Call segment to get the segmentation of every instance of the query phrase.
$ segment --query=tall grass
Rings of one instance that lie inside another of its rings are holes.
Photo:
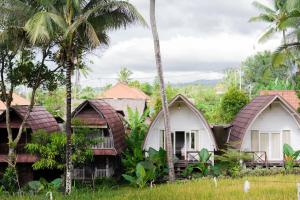
[[[212,199],[217,200],[262,200],[271,200],[297,199],[297,191],[296,184],[300,180],[300,176],[290,175],[285,176],[281,175],[277,176],[261,177],[252,177],[237,179],[222,179],[218,181],[218,185],[216,188],[212,179],[202,179],[187,181],[179,181],[173,184],[167,184],[157,185],[156,187],[152,188],[139,189],[130,187],[121,187],[117,189],[95,189],[97,190],[79,189],[73,191],[72,195],[68,197],[58,193],[54,193],[54,199],[80,199],[94,200],[98,199],[117,200],[125,199],[130,200],[157,200],[161,199],[166,200],[208,200]],[[39,195],[39,196],[7,197],[0,197],[0,199],[17,199],[32,200],[45,199],[45,195]],[[251,187],[249,193],[244,193],[243,188],[243,184],[246,179],[250,181]]]

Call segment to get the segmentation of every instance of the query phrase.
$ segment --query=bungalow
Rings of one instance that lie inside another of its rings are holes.
[[[25,148],[26,143],[30,142],[31,138],[31,134],[40,129],[42,129],[49,133],[59,131],[59,126],[55,119],[44,107],[38,106],[34,106],[25,126],[24,131],[19,142],[17,146],[17,165],[21,184],[29,181],[39,177],[40,172],[38,171],[33,172],[31,165],[38,159],[36,156],[26,153]],[[6,116],[6,110],[0,116],[0,171],[2,174],[7,165],[8,143],[7,135]],[[12,132],[13,132],[13,137],[15,138],[22,122],[27,112],[28,106],[13,106],[10,111]]]
[[[251,153],[253,156],[254,165],[261,164],[278,165],[283,163],[283,144],[287,143],[296,149],[300,149],[300,116],[295,109],[285,99],[278,95],[263,95],[255,98],[238,113],[232,124],[228,139],[228,142],[238,149]]]
[[[73,179],[84,180],[90,180],[99,177],[109,177],[114,175],[118,171],[120,164],[120,156],[126,146],[125,143],[125,130],[122,119],[122,116],[106,102],[102,100],[86,100],[75,109],[72,114],[72,118],[80,120],[82,122],[82,126],[89,128],[91,137],[96,138],[101,138],[101,142],[98,144],[92,147],[94,155],[94,158],[92,162],[82,167],[78,167],[74,169],[73,174]],[[74,134],[76,134],[76,129],[81,127],[76,127],[74,125],[73,130]]]
[[[204,148],[208,149],[209,151],[213,151],[217,150],[217,145],[211,128],[200,111],[185,97],[179,94],[169,103],[170,120],[174,155],[183,162],[197,160],[197,152]],[[163,113],[161,110],[152,122],[150,126],[144,142],[143,149],[147,151],[150,147],[158,150],[160,147],[165,148],[165,131],[164,124]]]
[[[28,105],[30,104],[29,100],[26,99],[22,97],[15,93],[13,93],[12,97],[13,101],[11,103],[12,106],[23,105]],[[6,108],[5,103],[1,101],[0,102],[0,113],[2,113]]]
[[[116,110],[125,114],[125,119],[128,119],[128,115],[127,110],[129,106],[132,110],[137,110],[141,115],[147,108],[147,103],[150,99],[151,98],[142,91],[136,88],[128,86],[127,84],[120,82],[113,86],[109,89],[105,91],[100,95],[96,98],[102,99],[110,105]]]

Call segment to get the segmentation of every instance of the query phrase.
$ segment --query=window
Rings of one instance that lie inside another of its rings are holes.
[[[284,145],[285,144],[289,144],[290,145],[291,144],[291,140],[290,137],[291,131],[289,130],[283,130],[282,135],[282,144]]]
[[[290,137],[291,131],[289,130],[283,130],[282,133],[278,132],[260,132],[257,130],[251,130],[251,150],[254,151],[262,151],[266,152],[268,157],[271,159],[280,159],[282,155],[282,147],[284,143],[290,144]]]
[[[161,148],[165,148],[165,131],[164,130],[160,130],[160,146]]]
[[[190,138],[190,147],[193,151],[195,148],[195,132],[191,132],[190,135],[191,133]]]
[[[254,151],[259,151],[259,131],[257,130],[252,130],[251,133],[251,150]]]

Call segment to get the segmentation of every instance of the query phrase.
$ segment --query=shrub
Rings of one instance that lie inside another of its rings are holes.
[[[240,90],[236,87],[230,87],[221,100],[221,111],[223,115],[224,120],[227,122],[228,122],[232,121],[235,116],[241,109],[243,107],[249,102],[249,98],[248,97],[244,92]]]
[[[292,147],[290,145],[286,144],[283,145],[284,162],[284,166],[286,170],[290,170],[295,166],[297,158],[299,157],[300,151],[300,150],[296,151],[294,151]]]
[[[216,154],[215,159],[218,163],[217,166],[219,166],[222,173],[229,176],[234,177],[238,176],[238,174],[242,169],[242,164],[243,162],[251,159],[250,155],[230,147],[229,146],[227,150],[221,150],[222,154],[223,155],[217,155]]]
[[[15,168],[13,167],[7,167],[5,170],[3,177],[1,181],[1,185],[3,186],[3,189],[11,194],[12,194],[18,191],[18,187],[19,189],[17,182],[18,184],[17,172]]]

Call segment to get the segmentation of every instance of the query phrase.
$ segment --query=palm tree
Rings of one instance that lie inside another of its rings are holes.
[[[160,49],[159,38],[156,24],[155,13],[155,0],[150,0],[150,19],[152,34],[153,35],[154,47],[156,62],[156,66],[159,80],[160,84],[160,91],[161,95],[162,105],[164,116],[165,133],[166,141],[167,158],[169,171],[169,181],[172,182],[175,180],[174,166],[173,159],[173,151],[171,137],[171,132],[169,116],[169,111],[165,88],[164,79],[162,66]]]
[[[287,9],[287,0],[273,0],[273,8],[271,8],[256,1],[252,3],[257,9],[262,11],[262,13],[257,16],[250,18],[249,22],[258,21],[265,22],[269,24],[269,25],[262,35],[260,36],[259,41],[260,42],[264,42],[277,32],[282,32],[283,38],[284,43],[286,43],[286,33],[287,25],[288,24],[284,23],[289,16],[289,13]]]
[[[59,47],[58,62],[66,69],[66,133],[67,137],[66,162],[66,180],[65,190],[66,194],[71,194],[71,171],[72,165],[71,154],[72,156],[71,147],[71,88],[72,90],[71,76],[72,72],[75,68],[78,59],[84,52],[88,52],[102,45],[108,45],[109,40],[108,31],[122,28],[126,28],[130,24],[140,22],[145,23],[142,17],[138,12],[131,4],[126,1],[114,0],[46,0],[38,2],[42,2],[43,6],[27,23],[25,27],[32,42],[51,40],[53,37]]]

